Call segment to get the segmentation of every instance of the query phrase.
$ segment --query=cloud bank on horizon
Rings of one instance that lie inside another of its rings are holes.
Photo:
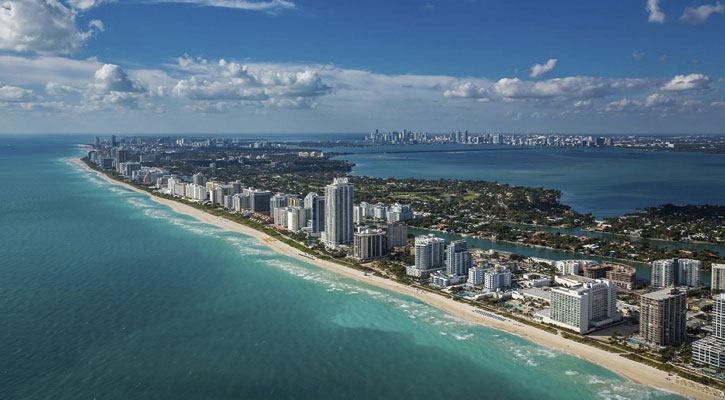
[[[502,26],[455,24],[456,19],[477,17],[468,15],[479,4],[459,4],[447,10],[448,4],[427,2],[394,10],[409,19],[387,21],[383,8],[368,15],[322,3],[273,0],[140,0],[121,2],[113,0],[0,0],[0,103],[1,133],[32,132],[363,132],[375,127],[416,129],[435,132],[463,129],[487,131],[552,132],[721,132],[725,116],[722,69],[725,56],[707,49],[716,49],[723,30],[725,7],[720,3],[687,5],[678,10],[656,0],[644,0],[636,6],[624,1],[619,7],[631,9],[631,32],[653,31],[671,41],[635,39],[627,49],[617,37],[607,44],[602,31],[570,33],[563,38],[541,15],[535,15],[539,25],[530,27],[524,17],[510,29],[526,26],[540,35],[501,35]],[[421,19],[431,27],[449,28],[451,37],[423,29],[414,36]],[[598,18],[571,11],[561,18]],[[606,21],[594,20],[582,24],[604,26]],[[453,50],[459,59],[440,59]],[[469,34],[457,44],[447,39]],[[378,18],[378,25],[365,25],[369,18]],[[510,8],[503,2],[488,7]],[[601,43],[589,40],[589,35],[600,38]],[[173,53],[187,46],[191,52]]]

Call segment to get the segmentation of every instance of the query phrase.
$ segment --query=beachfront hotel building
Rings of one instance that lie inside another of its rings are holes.
[[[711,290],[716,290],[725,291],[725,264],[719,264],[713,263],[711,266]]]
[[[304,207],[307,211],[308,224],[311,234],[316,237],[324,230],[325,222],[324,216],[325,214],[325,196],[320,196],[315,192],[309,192],[304,199]]]
[[[678,346],[683,343],[686,337],[686,292],[673,288],[669,288],[642,295],[640,299],[640,334],[645,342],[661,346]]]
[[[307,223],[307,218],[306,209],[300,206],[291,206],[286,208],[287,215],[286,218],[286,228],[292,232],[296,232],[306,227]]]
[[[693,287],[699,287],[699,274],[701,267],[701,263],[699,260],[685,259],[678,259],[675,258],[671,259],[656,260],[652,262],[652,268],[651,283],[653,287],[662,288],[679,285]]]
[[[359,232],[354,233],[353,248],[353,257],[364,262],[383,257],[387,254],[387,236],[384,231],[377,229],[371,229],[363,229]]]
[[[252,212],[257,213],[269,215],[270,211],[269,207],[270,203],[271,193],[268,191],[250,189],[246,192],[249,196],[249,201],[250,207]]]
[[[422,278],[427,277],[431,272],[445,268],[445,248],[446,244],[444,239],[435,237],[433,234],[428,235],[422,235],[415,238],[414,250],[415,254],[415,265],[406,268],[407,275]]]
[[[506,288],[510,288],[512,283],[512,275],[511,271],[507,268],[496,266],[493,268],[487,270],[484,274],[484,289],[490,291],[494,291],[503,290]]]
[[[467,284],[471,286],[478,286],[483,284],[485,280],[485,273],[490,269],[488,268],[480,267],[476,266],[478,267],[473,267],[469,269],[468,274]]]
[[[591,280],[569,288],[556,287],[551,290],[551,306],[548,317],[544,318],[544,322],[550,323],[573,330],[581,334],[585,334],[612,323],[622,318],[616,310],[616,285],[606,280]]]
[[[325,187],[325,227],[322,237],[323,243],[328,247],[334,248],[339,246],[352,244],[354,234],[353,211],[353,185],[349,183],[347,178],[335,178],[333,182]]]
[[[445,254],[446,273],[450,276],[467,276],[469,268],[471,267],[473,260],[471,255],[467,248],[467,243],[464,239],[452,241],[446,248]]]
[[[700,363],[709,365],[716,368],[725,368],[725,294],[719,294],[713,297],[712,328],[712,335],[699,340],[693,343],[692,350],[693,361]]]

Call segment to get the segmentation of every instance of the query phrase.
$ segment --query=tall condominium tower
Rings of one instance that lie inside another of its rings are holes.
[[[669,288],[646,294],[641,296],[640,309],[640,334],[645,341],[651,343],[661,346],[678,346],[685,340],[686,324],[686,293],[677,289]]]
[[[700,260],[682,259],[665,259],[652,262],[652,287],[662,288],[677,285],[695,287],[699,287],[699,273],[701,266]]]
[[[447,274],[451,276],[468,276],[468,271],[472,264],[472,258],[467,248],[467,244],[465,240],[455,240],[457,241],[452,241],[445,251],[446,257],[445,261]]]
[[[347,178],[335,178],[332,184],[325,186],[325,227],[322,239],[326,246],[331,247],[353,243],[354,228],[353,219],[353,185],[348,182]]]
[[[426,236],[422,235],[415,238],[415,265],[407,269],[407,274],[411,276],[420,277],[427,277],[431,271],[439,270],[445,268],[445,246],[446,244],[444,239],[435,237],[431,234]]]
[[[725,291],[725,264],[719,264],[713,263],[711,267],[711,290],[718,290]]]
[[[325,196],[320,196],[315,192],[310,192],[304,199],[304,206],[307,211],[308,225],[311,229],[311,232],[316,235],[324,231],[325,225]]]

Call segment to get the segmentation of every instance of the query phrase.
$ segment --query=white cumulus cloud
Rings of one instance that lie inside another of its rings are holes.
[[[593,98],[607,96],[617,87],[629,85],[625,82],[613,81],[595,77],[567,77],[563,78],[557,78],[540,81],[525,81],[518,78],[503,78],[486,88],[467,82],[457,84],[443,93],[446,97],[457,98],[469,98],[497,100],[528,100]]]
[[[684,91],[707,90],[712,79],[702,74],[694,73],[687,75],[677,75],[663,86],[662,85],[662,90],[673,91]]]
[[[92,20],[84,32],[77,27],[76,21],[77,11],[57,0],[13,0],[0,2],[0,50],[8,50],[20,52],[59,53],[72,53],[82,46],[84,42],[96,33],[103,30],[103,26],[100,20]]]
[[[179,59],[176,67],[180,70],[190,72],[192,76],[178,81],[173,88],[172,93],[177,96],[195,100],[209,101],[222,100],[235,100],[249,102],[265,102],[259,105],[289,108],[309,108],[314,106],[313,99],[328,93],[332,90],[331,86],[323,82],[317,70],[308,66],[303,69],[293,66],[264,66],[258,65],[250,66],[224,60],[213,62],[203,59],[186,56]]]
[[[14,103],[23,102],[30,102],[39,99],[32,90],[26,89],[19,87],[14,86],[4,85],[0,82],[0,102],[10,102]]]
[[[548,60],[545,64],[534,64],[531,68],[530,78],[534,78],[546,75],[550,73],[557,65],[557,59],[552,58]]]
[[[117,65],[111,64],[105,64],[94,73],[94,81],[89,85],[93,88],[101,92],[120,92],[137,93],[146,92],[147,90],[143,83],[138,80],[131,79],[123,69]]]
[[[62,84],[55,82],[48,82],[45,87],[46,92],[51,95],[55,96],[72,95],[77,95],[82,93],[81,89],[67,85]]]
[[[654,107],[671,106],[675,103],[673,99],[662,94],[658,93],[655,93],[648,96],[645,101],[645,107]]]
[[[665,22],[665,16],[661,9],[659,5],[659,0],[647,0],[646,5],[646,9],[648,13],[648,21],[651,23],[661,23],[661,24]]]
[[[686,7],[679,19],[680,23],[695,24],[702,24],[713,14],[717,13],[721,14],[725,13],[725,6],[719,2],[715,4],[708,4],[695,7]]]

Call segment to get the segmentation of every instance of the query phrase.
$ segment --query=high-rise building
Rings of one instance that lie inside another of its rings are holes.
[[[414,252],[415,250],[415,265],[407,269],[407,274],[411,276],[422,277],[427,277],[431,271],[439,270],[445,268],[445,246],[446,244],[444,239],[435,237],[431,234],[426,236],[417,236],[415,239]]]
[[[377,219],[386,219],[387,213],[387,207],[382,203],[376,203],[373,207],[373,217]]]
[[[340,245],[347,245],[353,242],[354,229],[353,216],[353,204],[354,198],[353,189],[353,185],[348,182],[347,178],[335,178],[332,184],[326,186],[325,191],[325,227],[323,235],[323,241],[327,247],[336,247]]]
[[[128,152],[127,150],[119,149],[116,153],[116,167],[118,172],[120,172],[120,164],[128,161]]]
[[[506,288],[511,287],[512,279],[512,274],[510,270],[496,265],[493,269],[489,269],[485,272],[484,277],[484,288],[488,290],[493,291],[502,290]]]
[[[324,230],[325,222],[324,213],[325,215],[325,196],[319,196],[316,192],[311,192],[304,198],[304,206],[307,211],[308,225],[313,236],[317,236]]]
[[[353,256],[362,261],[366,261],[382,257],[387,254],[387,239],[384,231],[376,229],[364,229],[359,232],[354,233]]]
[[[620,314],[616,311],[616,285],[606,280],[591,280],[569,288],[556,287],[551,290],[551,305],[549,317],[544,321],[574,330],[581,334],[588,333],[598,328],[609,324],[621,318]]]
[[[392,222],[405,221],[413,219],[413,213],[409,206],[395,203],[388,209],[387,214],[387,218],[388,222]]]
[[[485,281],[485,274],[490,268],[478,267],[471,267],[469,270],[467,284],[474,286],[482,285]]]
[[[297,232],[302,228],[306,226],[307,220],[306,209],[300,206],[292,206],[286,208],[287,212],[287,227],[290,231]]]
[[[658,288],[680,285],[694,287],[699,287],[699,273],[701,266],[700,260],[682,259],[675,259],[670,259],[656,260],[652,262],[652,286]]]
[[[711,266],[711,290],[716,290],[725,291],[725,264],[719,264],[713,263]]]
[[[99,147],[100,145],[100,140],[99,136],[95,136],[94,141],[94,147]]]
[[[678,259],[677,262],[678,266],[677,275],[677,282],[678,284],[690,287],[700,287],[700,282],[699,277],[702,264],[700,260],[684,259]]]
[[[693,343],[692,348],[692,353],[693,361],[700,363],[709,365],[716,368],[725,368],[725,292],[717,295],[713,296],[712,325],[712,335],[708,336]]]
[[[195,185],[200,185],[205,186],[207,182],[207,180],[205,176],[201,173],[199,173],[201,172],[197,173],[192,176],[192,180]]]
[[[249,193],[242,192],[244,193],[237,194],[233,196],[233,210],[239,212],[246,211],[251,209],[250,202],[250,198]]]
[[[267,191],[255,190],[249,190],[251,211],[257,213],[269,215],[270,211],[269,207],[270,203],[271,193]]]
[[[355,223],[362,224],[364,215],[363,214],[363,207],[359,205],[353,207],[353,220]]]
[[[679,346],[685,340],[686,324],[686,293],[677,289],[672,288],[668,288],[654,292],[645,294],[641,296],[640,305],[640,334],[646,342],[655,344],[661,346]]]
[[[467,242],[462,239],[460,240],[452,241],[446,248],[445,253],[446,273],[451,276],[468,276],[468,271],[472,264],[472,257],[467,248]]]
[[[269,209],[272,214],[276,208],[286,208],[289,204],[290,195],[283,193],[278,193],[271,197],[270,201],[270,205]]]
[[[116,140],[116,136],[114,135],[112,135],[111,138],[111,145],[112,147],[116,147],[118,144]]]
[[[407,225],[402,222],[394,222],[389,224],[388,225],[387,231],[388,239],[388,248],[390,249],[398,247],[402,247],[407,245]]]

